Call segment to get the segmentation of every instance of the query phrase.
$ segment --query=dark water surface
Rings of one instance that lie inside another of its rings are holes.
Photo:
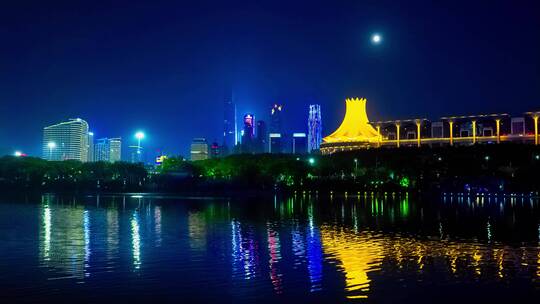
[[[519,302],[540,303],[540,203],[536,198],[501,197],[414,199],[405,194],[362,195],[339,197],[301,195],[285,198],[274,197],[252,198],[159,197],[143,195],[70,197],[50,195],[0,199],[0,283],[3,301],[23,302],[79,300],[84,302],[139,301],[197,302],[336,302],[351,301],[377,303],[421,302],[426,303],[485,302],[498,303]]]

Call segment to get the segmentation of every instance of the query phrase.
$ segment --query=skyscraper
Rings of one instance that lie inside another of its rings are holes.
[[[293,133],[292,144],[292,153],[295,154],[303,154],[307,153],[307,149],[306,134],[304,133]]]
[[[88,162],[92,162],[95,161],[94,158],[94,133],[92,132],[88,132],[88,156],[87,160]]]
[[[213,142],[210,147],[210,158],[218,158],[222,156],[222,152],[221,147],[217,142]]]
[[[260,120],[258,122],[257,120],[256,131],[256,152],[259,153],[264,153],[266,149],[267,137],[267,131],[266,124],[264,121]]]
[[[238,141],[237,134],[236,111],[236,106],[233,101],[232,97],[227,97],[224,102],[224,118],[223,145],[227,147],[227,149],[232,150]]]
[[[283,139],[281,134],[279,133],[269,133],[268,147],[269,145],[268,152],[271,153],[278,154],[283,152],[282,145],[282,143]]]
[[[43,145],[42,152],[43,158],[50,161],[53,160],[57,161],[62,160],[78,160],[84,162],[88,161],[88,123],[80,118],[77,118],[46,127],[43,129]]]
[[[100,161],[109,162],[109,150],[110,152],[109,142],[108,138],[100,138],[102,139],[97,139],[95,145],[95,154],[94,152],[95,157],[95,161]]]
[[[121,161],[121,152],[122,142],[120,137],[116,137],[118,138],[110,138],[109,141],[109,160],[110,162],[114,162]]]
[[[310,153],[314,150],[320,149],[320,145],[322,140],[322,122],[321,109],[319,104],[309,105],[308,128],[308,152]]]
[[[194,138],[191,144],[191,160],[193,161],[204,160],[208,159],[208,144],[206,139],[204,138]]]
[[[121,160],[121,138],[102,138],[97,140],[95,146],[95,151],[94,153],[95,157],[95,161],[116,162]]]
[[[243,119],[243,123],[242,148],[242,153],[251,153],[254,151],[255,135],[255,116],[252,114],[248,113],[244,115]]]
[[[283,132],[282,127],[283,129],[282,122],[282,113],[283,105],[278,104],[274,104],[271,110],[270,131],[272,133],[278,133],[282,134]]]
[[[130,156],[130,162],[133,163],[144,163],[145,161],[144,152],[144,148],[138,145],[130,145],[132,146],[128,146],[128,148]]]

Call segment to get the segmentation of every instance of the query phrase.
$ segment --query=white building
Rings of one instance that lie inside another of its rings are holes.
[[[95,161],[116,162],[121,160],[121,138],[104,138],[98,139],[95,145]]]
[[[46,127],[43,130],[43,145],[42,152],[43,158],[50,161],[77,160],[84,162],[88,161],[88,140],[89,136],[88,131],[89,127],[87,121],[77,118]]]
[[[191,144],[191,160],[194,161],[200,160],[204,160],[208,159],[208,144],[206,139],[204,138],[194,138]]]

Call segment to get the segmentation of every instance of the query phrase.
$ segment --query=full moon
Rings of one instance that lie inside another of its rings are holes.
[[[381,35],[377,34],[373,34],[371,38],[372,43],[375,44],[379,44],[382,40],[382,39]]]

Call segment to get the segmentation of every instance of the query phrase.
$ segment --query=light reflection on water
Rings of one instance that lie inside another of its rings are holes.
[[[538,200],[490,199],[444,198],[439,202],[413,202],[407,194],[381,195],[368,194],[341,198],[334,196],[329,201],[312,196],[230,201],[209,198],[203,199],[104,196],[65,199],[52,195],[44,195],[37,204],[0,203],[2,220],[9,219],[15,226],[3,225],[1,243],[24,254],[10,257],[10,263],[0,257],[3,273],[0,282],[10,280],[9,271],[32,272],[41,269],[31,283],[27,279],[11,282],[13,288],[8,290],[13,296],[56,295],[52,290],[71,289],[86,293],[85,286],[98,286],[105,297],[115,290],[131,290],[133,296],[138,295],[140,285],[155,295],[181,295],[204,298],[269,301],[276,298],[294,298],[306,296],[329,300],[358,300],[393,301],[397,296],[391,291],[401,288],[424,288],[431,283],[437,286],[461,286],[465,284],[489,288],[518,284],[530,294],[537,295],[540,287],[540,217]],[[33,268],[32,252],[38,248],[38,268]],[[35,226],[30,219],[35,212],[39,225]],[[35,242],[27,242],[35,233],[38,237]],[[132,282],[134,286],[126,286],[125,282]]]

